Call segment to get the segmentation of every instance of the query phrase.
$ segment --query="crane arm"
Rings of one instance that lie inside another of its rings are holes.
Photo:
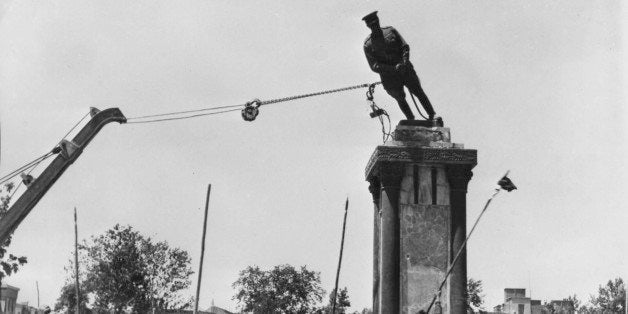
[[[111,122],[126,123],[126,118],[118,108],[111,108],[101,111],[92,109],[92,118],[78,133],[71,141],[63,140],[59,145],[60,152],[50,164],[39,176],[29,184],[27,189],[14,203],[8,210],[6,215],[0,221],[0,244],[4,244],[9,237],[18,226],[50,188],[71,164],[80,156],[83,150],[87,145],[105,125]]]

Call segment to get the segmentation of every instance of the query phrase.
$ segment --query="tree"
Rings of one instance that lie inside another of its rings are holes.
[[[193,273],[190,267],[190,258],[187,252],[176,248],[170,248],[166,241],[154,243],[150,238],[146,238],[129,226],[116,225],[98,237],[92,237],[90,243],[84,242],[80,245],[81,259],[85,269],[80,289],[93,297],[93,308],[98,312],[116,312],[131,311],[137,313],[147,313],[150,308],[163,309],[186,305],[182,300],[181,291],[189,287],[191,283],[189,276]],[[63,300],[63,290],[58,302],[62,304],[70,303]]]
[[[308,270],[304,265],[298,270],[290,265],[279,265],[268,271],[261,270],[258,266],[248,267],[240,272],[238,278],[232,285],[236,292],[233,299],[238,301],[241,311],[257,313],[309,313],[314,311],[317,303],[321,302],[324,291],[320,285],[320,273]]]
[[[27,258],[23,256],[19,257],[12,254],[7,254],[7,248],[11,242],[11,236],[5,242],[0,244],[0,284],[3,280],[3,279],[18,271],[19,267],[27,263]],[[0,188],[0,195],[4,193],[6,195],[0,197],[0,220],[6,215],[8,211],[11,198],[10,194],[14,187],[13,183],[9,183]]]
[[[573,305],[574,311],[578,312],[580,311],[582,307],[581,305],[581,301],[578,299],[576,294],[573,295],[563,300],[571,302]]]
[[[75,282],[69,282],[64,285],[61,290],[61,294],[58,299],[54,307],[55,312],[68,313],[74,313],[76,306],[76,297]],[[81,313],[89,313],[90,311],[87,307],[87,303],[88,297],[86,291],[81,289],[80,294],[81,306],[80,304]]]
[[[347,287],[340,289],[336,299],[336,313],[343,314],[348,312],[346,312],[351,305],[348,294]],[[332,313],[333,305],[334,291],[332,288],[332,292],[329,295],[329,299],[328,304],[324,306],[317,310],[317,313],[321,313],[326,314]]]
[[[591,296],[591,303],[593,306],[594,310],[603,311],[609,311],[613,313],[626,313],[625,304],[626,304],[625,293],[625,286],[622,278],[619,277],[613,280],[609,280],[605,286],[600,285],[598,289],[598,296]]]
[[[191,283],[189,277],[194,273],[189,266],[191,259],[186,251],[176,248],[170,248],[166,241],[158,242],[153,244],[149,239],[145,244],[143,256],[150,258],[145,264],[148,281],[147,290],[149,294],[152,307],[158,309],[181,309],[192,305],[191,299],[185,299],[179,292],[189,287]]]
[[[481,310],[484,302],[484,295],[481,294],[483,290],[482,284],[482,280],[476,280],[470,277],[467,283],[467,308],[477,311]]]
[[[336,298],[336,307],[337,313],[342,313],[342,314],[346,313],[346,311],[351,305],[348,294],[348,292],[346,286],[345,288],[339,290],[339,292]],[[331,309],[333,305],[334,290],[330,293],[329,298],[329,308]]]

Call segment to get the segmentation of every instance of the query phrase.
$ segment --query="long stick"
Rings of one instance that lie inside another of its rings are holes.
[[[36,281],[37,295],[37,306],[38,310],[40,308],[40,304],[39,291],[38,281]]]
[[[440,285],[429,306],[426,313],[428,314],[437,298],[440,294],[442,289],[462,252],[466,246],[467,243],[471,235],[475,229],[484,213],[495,196],[502,190],[496,188],[496,192],[489,198],[484,207],[482,211],[476,220],[473,226],[457,253],[443,280]]]
[[[210,195],[211,187],[209,183],[207,191],[206,203],[204,216],[203,231],[202,235],[201,254],[200,261],[198,278],[194,310],[194,314],[197,314],[199,301],[201,283],[202,275],[203,264],[205,245],[206,229],[207,225],[208,207]]]
[[[343,223],[342,234],[340,250],[338,265],[337,270],[335,281],[335,286],[334,290],[333,295],[332,314],[335,314],[336,304],[336,300],[338,292],[339,275],[340,273],[342,258],[343,254],[344,240],[345,236],[346,222],[349,202],[347,197],[346,201],[344,217]]]
[[[75,240],[75,276],[76,280],[75,284],[76,302],[76,314],[80,314],[80,298],[79,277],[78,254],[78,237],[77,218],[77,214],[76,207],[74,207],[74,218]]]

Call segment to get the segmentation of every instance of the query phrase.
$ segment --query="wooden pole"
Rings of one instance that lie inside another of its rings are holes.
[[[39,290],[38,281],[36,281],[37,295],[37,308],[40,309],[40,305]]]
[[[335,286],[333,294],[332,310],[332,314],[335,314],[336,306],[336,302],[338,291],[339,276],[340,272],[343,253],[345,233],[346,227],[346,222],[349,202],[347,197],[346,201],[344,217],[343,222],[342,234],[339,258],[335,282]]]
[[[205,245],[206,229],[207,225],[208,207],[211,189],[211,184],[208,185],[206,200],[203,228],[201,246],[201,253],[200,260],[198,277],[196,293],[194,312],[194,314],[197,314],[199,301],[201,283],[202,275],[203,264]]]
[[[76,304],[76,314],[80,314],[80,298],[79,277],[78,254],[78,236],[77,219],[77,215],[76,206],[74,209],[74,219],[75,241],[75,277],[76,281],[75,282]]]

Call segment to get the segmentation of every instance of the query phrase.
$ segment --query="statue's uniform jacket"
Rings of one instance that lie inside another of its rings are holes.
[[[409,46],[395,28],[390,26],[386,27],[382,27],[383,40],[373,40],[370,34],[366,39],[364,45],[364,51],[368,61],[369,65],[373,71],[378,73],[383,77],[392,78],[398,76],[395,70],[395,65],[402,62],[404,54],[409,55]]]
[[[411,110],[405,101],[405,93],[402,87],[407,86],[410,91],[418,97],[428,114],[433,115],[434,111],[430,102],[421,87],[419,79],[412,65],[409,61],[409,46],[396,29],[390,26],[380,28],[383,34],[382,38],[373,38],[369,34],[364,43],[364,52],[370,67],[373,71],[380,74],[382,84],[387,93],[398,101],[403,112]],[[395,70],[395,66],[406,59],[407,70],[401,73]]]

